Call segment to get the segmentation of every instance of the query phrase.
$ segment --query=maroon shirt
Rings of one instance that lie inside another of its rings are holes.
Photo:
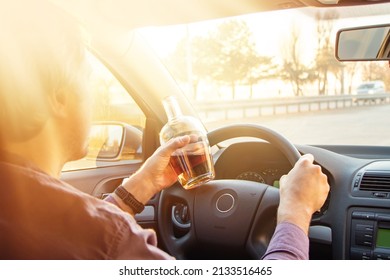
[[[82,192],[65,183],[50,176],[30,164],[15,156],[9,156],[6,162],[0,162],[0,180],[1,184],[0,207],[0,259],[167,259],[171,257],[156,247],[156,236],[152,231],[142,229],[130,214],[107,202],[100,200]],[[8,160],[12,158],[12,163]]]
[[[0,191],[0,259],[137,259],[173,259],[169,255],[157,248],[156,236],[154,231],[142,229],[136,222],[132,216],[111,203],[97,199],[74,188],[68,184],[52,177],[37,168],[32,164],[14,155],[10,155],[5,159],[0,159]],[[308,244],[308,238],[299,228],[293,225],[284,223],[278,226],[264,259],[302,259],[307,258]]]

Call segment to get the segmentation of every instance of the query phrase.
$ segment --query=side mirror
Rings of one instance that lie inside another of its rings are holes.
[[[139,129],[124,123],[114,122],[99,122],[92,125],[90,133],[87,159],[95,159],[98,161],[112,161],[136,159],[140,159],[142,156],[142,131]]]
[[[336,39],[336,58],[340,61],[371,61],[390,60],[390,24],[384,24],[386,25],[368,26],[355,28],[343,29],[338,31]]]

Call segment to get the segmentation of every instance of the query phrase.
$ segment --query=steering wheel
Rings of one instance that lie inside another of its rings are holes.
[[[164,190],[160,194],[158,218],[158,224],[160,236],[169,253],[179,259],[199,258],[199,254],[204,258],[248,258],[259,259],[265,253],[276,226],[276,213],[279,202],[279,189],[265,184],[250,181],[238,180],[214,180],[192,190],[185,190],[178,184]],[[235,137],[255,137],[265,140],[281,151],[293,166],[300,156],[297,149],[286,138],[274,131],[258,125],[250,124],[244,125],[231,125],[209,132],[208,137],[211,146]],[[175,219],[171,219],[173,215],[185,216],[187,230],[179,235],[174,228]],[[235,254],[229,257],[229,251]]]

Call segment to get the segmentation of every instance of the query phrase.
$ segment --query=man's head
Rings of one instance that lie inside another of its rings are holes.
[[[40,0],[0,0],[0,124],[1,133],[4,143],[22,143],[38,137],[48,129],[52,132],[52,137],[58,141],[58,148],[66,160],[77,159],[85,154],[85,141],[89,126],[89,108],[85,82],[87,78],[88,72],[83,42],[79,26],[74,20],[59,9],[50,4]]]

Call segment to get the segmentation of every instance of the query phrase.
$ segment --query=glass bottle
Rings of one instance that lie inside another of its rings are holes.
[[[163,144],[173,138],[178,136],[189,135],[191,140],[189,144],[173,153],[170,160],[170,164],[176,173],[179,182],[185,189],[189,189],[197,187],[215,178],[214,166],[211,154],[211,149],[208,140],[206,131],[202,123],[196,117],[183,115],[177,99],[173,96],[168,96],[163,101],[163,105],[169,121],[165,124],[160,133],[160,143]]]

